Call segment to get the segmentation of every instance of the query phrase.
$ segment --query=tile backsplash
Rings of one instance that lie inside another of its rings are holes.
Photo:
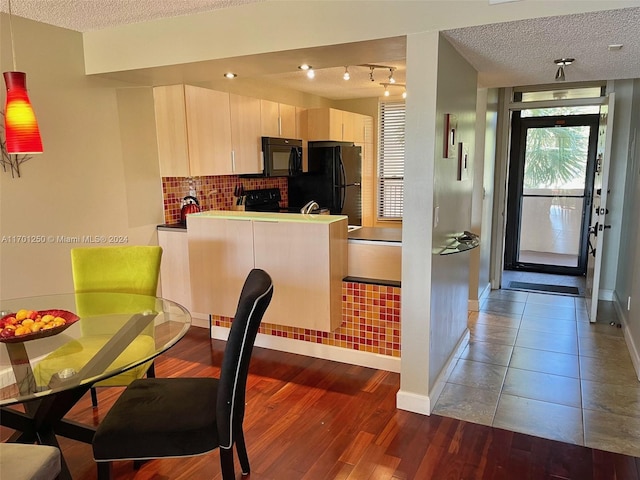
[[[287,177],[261,178],[242,178],[236,175],[227,175],[223,176],[181,177],[162,177],[162,182],[164,205],[164,216],[166,225],[179,223],[183,197],[188,196],[191,189],[195,190],[202,211],[213,210],[231,210],[234,203],[233,191],[236,186],[242,185],[245,190],[250,190],[268,188],[280,188],[282,199],[280,203],[284,208],[288,205],[287,186]]]

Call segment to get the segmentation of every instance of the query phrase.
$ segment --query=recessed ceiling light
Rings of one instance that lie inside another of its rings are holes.
[[[302,64],[298,66],[298,68],[304,71],[306,71],[312,69],[311,65],[306,64]]]
[[[237,77],[237,74],[236,74],[232,72],[228,72],[224,74],[224,77],[228,79],[232,79]]]
[[[608,46],[608,50],[613,51],[621,50],[623,46],[623,44],[611,44],[609,45]]]

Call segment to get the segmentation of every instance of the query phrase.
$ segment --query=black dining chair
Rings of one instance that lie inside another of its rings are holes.
[[[246,278],[226,344],[219,378],[145,378],[136,380],[127,386],[97,428],[93,441],[93,454],[98,466],[98,480],[110,479],[112,461],[129,460],[139,461],[168,457],[195,456],[220,448],[220,458],[223,480],[235,479],[233,448],[235,444],[243,475],[250,471],[243,430],[246,384],[251,354],[261,320],[271,300],[273,289],[271,277],[263,270],[253,268]]]

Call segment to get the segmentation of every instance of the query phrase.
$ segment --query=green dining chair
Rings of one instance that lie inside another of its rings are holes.
[[[73,362],[79,364],[77,370],[103,346],[114,331],[130,317],[125,314],[154,308],[154,300],[142,296],[132,306],[130,297],[124,302],[115,295],[106,302],[97,301],[100,295],[92,296],[91,293],[128,293],[156,297],[162,252],[160,246],[109,246],[107,247],[84,247],[71,249],[71,256],[74,290],[77,295],[76,313],[81,317],[80,324],[81,336],[60,347],[36,365],[34,369],[34,374],[39,385],[47,385],[54,374],[66,368],[74,368]],[[93,407],[98,406],[96,387],[119,386],[126,386],[134,380],[144,376],[155,377],[153,362],[148,362],[118,375],[98,382],[91,389]],[[153,337],[153,324],[146,328],[116,361],[120,364],[125,365],[132,362],[127,358],[137,358],[142,353],[155,351],[155,341]]]

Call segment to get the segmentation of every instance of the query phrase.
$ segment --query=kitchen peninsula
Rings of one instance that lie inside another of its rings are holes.
[[[324,215],[231,211],[210,211],[188,215],[187,226],[192,303],[193,310],[233,318],[245,276],[253,268],[262,268],[271,274],[274,284],[274,292],[272,301],[263,321],[279,325],[331,332],[342,324],[342,280],[347,274],[347,217],[342,215]]]
[[[280,325],[281,319],[263,320],[256,345],[274,349],[334,360],[391,371],[400,371],[400,304],[401,290],[399,281],[402,245],[400,228],[374,228],[364,227],[348,232],[346,223],[340,222],[342,233],[347,239],[347,273],[341,282],[341,291],[338,295],[341,305],[341,323],[333,331]],[[200,289],[203,279],[191,274],[187,225],[168,224],[158,226],[158,242],[164,248],[161,270],[162,295],[184,304],[191,312],[196,326],[211,328],[211,337],[223,339],[227,337],[233,314],[221,315],[194,308],[192,301],[194,292]],[[207,275],[216,275],[218,281],[224,282],[224,269],[215,263],[203,263],[199,268]],[[218,211],[215,215],[224,218],[243,218],[248,226],[247,216],[264,215],[254,212]],[[290,305],[284,318],[301,317],[302,313]],[[205,212],[188,217],[189,230],[193,228],[193,220],[214,213]],[[284,247],[278,254],[286,266],[289,257]],[[327,222],[333,216],[319,215],[310,217]],[[292,219],[303,218],[301,214],[280,214]],[[305,258],[316,256],[316,252],[308,248]],[[310,272],[305,272],[305,281],[314,281]],[[303,297],[296,302],[304,302]]]

